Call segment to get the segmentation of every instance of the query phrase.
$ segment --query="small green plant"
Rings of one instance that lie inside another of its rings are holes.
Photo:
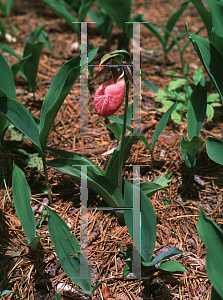
[[[48,36],[44,30],[47,24],[39,27],[33,30],[30,34],[25,44],[23,54],[23,59],[10,47],[4,44],[0,43],[0,48],[5,51],[14,56],[20,61],[12,66],[11,68],[14,78],[20,70],[23,77],[28,81],[31,91],[35,91],[36,80],[37,76],[39,62],[42,49],[45,44],[48,49],[52,52],[51,44],[50,40]],[[40,42],[35,43],[37,39],[40,39]]]
[[[187,1],[182,4],[176,12],[172,14],[172,15],[168,20],[165,27],[159,24],[150,22],[146,22],[143,16],[141,16],[141,22],[145,22],[146,23],[143,23],[145,27],[151,31],[151,32],[157,39],[161,44],[163,48],[164,57],[165,63],[167,60],[167,56],[170,50],[172,50],[175,45],[177,46],[180,54],[181,63],[182,69],[183,67],[183,54],[190,42],[189,38],[184,44],[182,48],[179,42],[185,35],[186,31],[181,33],[177,36],[172,35],[172,31],[175,25],[187,7],[190,2],[191,1]],[[169,40],[170,36],[172,38],[173,42],[169,45]],[[201,27],[197,32],[197,33],[201,31],[204,27]],[[161,30],[164,30],[164,36],[162,35]],[[160,31],[157,27],[161,27]]]
[[[184,159],[186,165],[190,176],[189,180],[190,182],[196,165],[196,155],[199,150],[203,147],[205,142],[201,138],[200,140],[199,136],[205,117],[206,110],[207,104],[207,87],[205,79],[203,75],[199,82],[196,86],[192,93],[189,101],[187,119],[187,126],[188,140],[182,136],[180,140],[181,154]]]
[[[176,72],[168,71],[164,73],[172,77],[169,84],[168,88],[158,89],[158,87],[154,87],[154,84],[151,88],[151,83],[145,80],[144,83],[148,88],[153,90],[156,92],[155,101],[161,103],[164,107],[156,109],[161,112],[166,112],[177,100],[177,107],[171,115],[171,119],[176,123],[180,123],[185,115],[187,117],[188,108],[188,104],[193,90],[190,85],[191,84],[197,85],[203,74],[201,67],[197,68],[193,75],[193,80],[187,77],[189,70],[189,62],[184,69],[182,75]],[[207,105],[206,116],[210,121],[214,116],[214,108],[222,105],[219,102],[219,93],[213,93],[208,96],[207,101]],[[181,77],[175,81],[174,77]]]
[[[137,213],[133,210],[133,193],[140,193],[140,203],[137,204],[140,208],[140,215],[135,216],[141,220],[140,228],[141,228],[140,246],[137,249],[140,254],[142,258],[142,264],[145,266],[152,266],[161,262],[159,269],[172,272],[178,271],[187,272],[185,268],[178,262],[174,260],[163,261],[175,255],[183,253],[182,251],[175,247],[170,248],[170,249],[154,258],[153,256],[155,247],[156,237],[156,217],[155,212],[151,203],[145,193],[141,189],[140,191],[140,186],[134,185],[125,179],[125,185],[124,206],[132,209],[124,210],[124,216],[126,225],[129,233],[134,243],[133,228],[134,224],[133,223],[134,213]]]

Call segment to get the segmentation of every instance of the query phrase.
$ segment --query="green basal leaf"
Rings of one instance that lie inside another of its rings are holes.
[[[84,255],[80,251],[80,247],[78,241],[75,236],[70,234],[70,230],[64,220],[49,208],[45,206],[46,209],[49,216],[48,219],[48,227],[52,244],[54,245],[57,256],[61,263],[62,268],[68,277],[76,284],[85,290],[89,292],[91,285],[91,275],[90,268],[86,259]]]
[[[175,247],[173,247],[168,250],[160,254],[154,258],[153,258],[151,262],[143,262],[141,263],[145,266],[152,266],[156,264],[165,259],[167,259],[175,255],[177,255],[182,253],[184,252]]]
[[[20,169],[20,168],[15,165],[13,162],[12,188],[13,190],[13,195],[14,203],[17,215],[19,219],[25,233],[30,243],[31,242],[32,242],[36,236],[36,224],[34,214],[30,203],[31,199],[31,191],[24,174]]]
[[[181,135],[180,142],[180,146],[181,154],[184,160],[188,170],[189,174],[192,175],[195,167],[196,165],[196,159],[195,157],[193,161],[192,159],[185,149],[181,146],[183,140],[184,141],[188,141],[183,137]]]
[[[207,143],[206,147],[209,158],[218,163],[222,165],[223,165],[223,140],[212,137],[208,137]]]
[[[88,183],[88,187],[97,193],[107,202],[110,207],[118,207],[119,192],[117,188],[112,181],[103,175],[98,171],[97,167],[93,166],[88,166],[87,171],[87,175],[81,171],[80,165],[86,165],[88,164],[84,161],[68,158],[64,159],[56,159],[51,161],[47,163],[47,166],[51,167],[63,173],[72,177],[76,180],[80,182],[82,178],[87,179]]]
[[[213,25],[212,20],[212,15],[211,11],[206,8],[202,0],[191,0],[191,3],[194,5],[202,19],[204,23],[207,30],[209,36],[210,36]]]
[[[194,159],[197,153],[204,145],[205,141],[196,136],[195,136],[189,141],[188,141],[185,139],[184,138],[181,142],[181,146],[190,156],[192,160]]]
[[[157,183],[153,182],[142,182],[141,184],[140,182],[140,187],[142,191],[146,194],[148,198],[155,194],[157,191],[163,189],[163,186]]]
[[[23,54],[23,58],[28,56],[31,54],[32,54],[27,60],[23,67],[23,71],[27,79],[31,89],[31,91],[34,91],[35,89],[36,80],[37,76],[38,69],[40,57],[44,43],[40,42],[33,44],[26,42]]]
[[[190,2],[191,1],[187,1],[182,4],[181,5],[177,12],[176,12],[173,14],[172,15],[168,20],[166,24],[166,29],[170,32],[171,32],[176,23],[179,19],[184,11],[187,7]],[[164,38],[166,45],[168,41],[170,35],[166,32],[165,33]]]
[[[40,34],[39,38],[42,43],[44,43],[44,44],[51,53],[53,53],[50,39],[46,32],[44,31]]]
[[[13,75],[11,70],[5,58],[1,52],[0,53],[0,70],[2,74],[4,71],[4,76],[0,76],[0,88],[5,92],[7,96],[13,99],[16,99],[16,92]]]
[[[80,2],[82,3],[81,4],[78,11],[78,22],[85,22],[87,15],[87,14],[91,7],[94,2],[94,0],[84,0]]]
[[[40,122],[40,142],[42,146],[44,153],[46,149],[46,145],[50,129],[53,124],[55,118],[63,102],[80,74],[80,54],[78,56],[70,60],[63,65],[59,70],[55,76],[44,99],[41,111]],[[98,50],[97,48],[88,52],[88,62],[92,61]]]
[[[215,31],[218,35],[223,36],[223,21],[222,23],[223,17],[223,5],[222,1],[210,0],[212,1],[208,0],[206,2],[209,6],[211,10],[212,14],[212,18],[213,26]]]
[[[5,58],[1,52],[0,53],[0,73],[4,74],[4,76],[0,76],[0,89],[2,89],[7,96],[14,99],[16,98],[16,92],[13,75],[11,70]],[[9,124],[10,124],[8,120],[2,115],[1,114],[0,123],[0,141],[2,140]],[[2,100],[0,98],[0,107],[1,105]],[[3,96],[4,98],[4,93]]]
[[[135,214],[134,217],[139,218],[141,217],[141,253],[139,248],[137,249],[145,261],[147,262],[151,261],[155,246],[156,236],[156,216],[152,205],[146,194],[135,185],[125,180],[124,197],[124,207],[133,208],[134,209],[129,210],[124,210],[124,216],[126,225],[129,233],[134,243],[133,230],[133,213]],[[134,199],[133,200],[133,195],[141,195],[139,199]],[[140,211],[140,215],[137,215],[139,209]],[[136,200],[137,200],[137,208],[135,205]],[[134,203],[134,207],[133,207],[133,203]],[[136,208],[135,212],[134,208]]]
[[[34,29],[29,35],[27,41],[28,43],[33,44],[36,42],[36,41],[40,36],[43,31],[47,25],[46,23],[45,25],[43,25]]]
[[[0,47],[3,51],[7,52],[12,55],[14,56],[19,60],[21,60],[21,57],[10,47],[9,46],[2,43],[0,43]]]
[[[120,144],[119,142],[119,144],[111,155],[105,169],[105,176],[115,184],[116,187],[118,183],[118,170],[120,167],[123,168],[127,159],[128,156],[133,143],[134,143],[137,134],[135,135],[131,134],[125,137],[125,144],[123,160],[123,166],[120,166],[119,163],[119,158],[121,146],[122,141]]]
[[[33,54],[29,54],[29,55],[21,59],[19,62],[12,65],[11,70],[13,74],[13,78],[14,76],[14,79],[17,74],[23,67],[26,62],[32,55]]]
[[[206,216],[201,206],[200,207],[200,213],[198,223],[198,234],[202,241],[205,245],[207,249],[206,258],[206,268],[208,276],[214,288],[219,295],[223,298],[223,287],[222,283],[223,273],[223,255],[222,257],[223,249],[223,231],[216,223]]]
[[[190,38],[197,53],[199,57],[209,76],[213,82],[215,86],[221,97],[222,103],[223,101],[223,86],[222,82],[223,66],[223,58],[215,46],[204,38],[197,36],[193,34],[189,34],[189,38]]]
[[[175,102],[165,113],[162,117],[157,126],[153,135],[151,145],[151,150],[153,151],[155,144],[157,140],[162,133],[165,128],[167,123],[170,116],[176,108],[177,106],[177,102]]]
[[[127,22],[130,20],[131,8],[132,1],[130,0],[121,0],[123,1],[115,0],[107,0],[105,1],[101,0],[97,0],[97,2],[101,10],[103,9],[123,31],[124,32],[126,31],[125,26],[126,26],[125,22]]]
[[[43,158],[44,155],[40,144],[39,137],[39,133],[36,124],[31,115],[25,108],[23,105],[11,98],[7,97],[5,93],[0,88],[0,114],[1,118],[2,116],[6,118],[17,128],[31,140],[31,141],[36,147],[38,151]]]
[[[74,31],[75,32],[78,34],[80,33],[80,29],[79,24],[72,23],[75,22],[75,19],[71,13],[65,8],[64,1],[62,0],[43,0],[43,4],[48,7],[54,11],[62,18],[63,18]]]
[[[198,137],[200,133],[206,114],[207,108],[207,86],[206,81],[204,76],[203,76],[193,91],[188,105],[187,122],[187,126],[188,138],[190,141],[193,137],[197,136]]]
[[[162,262],[158,268],[169,272],[186,272],[187,274],[187,270],[177,261],[173,260],[167,260],[169,261]]]

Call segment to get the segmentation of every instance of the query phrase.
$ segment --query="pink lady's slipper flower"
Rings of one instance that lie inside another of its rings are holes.
[[[100,85],[98,89],[96,90],[94,98],[94,103],[95,109],[99,116],[108,117],[116,112],[120,107],[122,103],[124,98],[125,88],[125,82],[124,78],[119,78],[114,84],[114,79],[109,80]]]

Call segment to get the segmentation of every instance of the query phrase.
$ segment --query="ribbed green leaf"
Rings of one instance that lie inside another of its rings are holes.
[[[223,36],[223,21],[222,23],[223,17],[223,3],[220,1],[212,0],[208,0],[206,1],[210,8],[212,13],[212,19],[214,30],[218,35]]]
[[[131,8],[132,1],[130,0],[121,0],[123,1],[115,0],[105,0],[107,1],[101,0],[97,0],[97,2],[99,5],[101,9],[105,10],[108,15],[112,18],[121,29],[125,32],[125,26],[126,26],[125,22],[127,22],[130,20]]]
[[[190,1],[188,1],[181,4],[181,5],[177,12],[174,13],[168,20],[166,24],[166,29],[170,32],[171,32],[176,23],[179,19],[182,14],[187,7]],[[166,43],[167,44],[169,36],[170,35],[166,32],[165,31],[164,39]]]
[[[134,135],[128,135],[125,139],[125,144],[123,160],[123,166],[120,166],[119,164],[119,160],[121,145],[122,142],[119,144],[111,155],[105,169],[105,176],[110,180],[117,186],[118,182],[118,171],[120,167],[123,168],[125,164],[126,160],[128,156],[133,143],[135,140],[136,136]]]
[[[173,260],[167,260],[169,261],[162,262],[159,267],[159,269],[160,269],[170,272],[187,272],[185,268],[177,261]]]
[[[155,130],[152,139],[151,146],[152,152],[153,150],[153,149],[157,140],[162,133],[165,128],[167,123],[170,116],[176,108],[177,106],[177,102],[175,102],[166,112],[162,117],[157,126]]]
[[[47,139],[52,125],[57,113],[70,90],[80,74],[80,55],[65,63],[59,70],[55,76],[52,82],[46,95],[42,106],[40,120],[40,140],[42,147],[45,153],[46,147]],[[88,58],[88,62],[92,61],[94,57],[97,52],[98,48],[89,51]]]
[[[12,186],[14,203],[17,215],[19,219],[25,233],[30,243],[35,238],[36,234],[36,224],[34,214],[30,204],[31,198],[31,191],[24,174],[20,169],[20,168],[13,164]]]
[[[7,97],[5,93],[0,88],[0,114],[1,118],[2,116],[6,118],[17,128],[29,138],[36,147],[41,156],[43,156],[43,154],[39,139],[39,134],[37,126],[30,113],[26,110],[24,106],[15,100],[8,97]]]
[[[204,38],[197,36],[193,34],[190,34],[189,37],[190,38],[199,57],[209,76],[213,82],[215,86],[221,97],[223,103],[223,86],[222,82],[223,66],[223,58],[222,56],[214,45],[210,42]]]
[[[152,205],[146,194],[135,185],[125,180],[125,188],[124,203],[124,207],[129,208],[133,208],[133,188],[137,193],[141,195],[140,199],[137,199],[140,207],[141,221],[141,254],[139,249],[137,249],[145,261],[147,262],[151,261],[155,246],[156,238],[156,216]],[[137,213],[132,210],[124,210],[124,216],[126,225],[131,238],[133,238],[133,213]],[[139,216],[135,216],[140,219],[140,214]]]
[[[60,0],[43,0],[43,4],[51,9],[57,13],[60,17],[64,19],[73,30],[78,34],[80,33],[80,29],[79,24],[75,24],[71,22],[75,22],[75,20],[71,13],[65,8],[64,1]]]
[[[207,9],[204,5],[203,1],[201,0],[191,0],[191,3],[194,5],[202,19],[204,23],[207,30],[209,36],[210,36],[213,24],[212,21],[212,15],[211,11]]]
[[[26,42],[24,49],[23,56],[23,58],[28,56],[31,54],[32,54],[27,60],[23,67],[23,70],[32,91],[36,90],[35,89],[35,87],[38,69],[40,57],[44,43],[40,42],[33,44]]]
[[[47,166],[51,167],[61,172],[74,178],[78,181],[81,181],[81,177],[88,181],[88,187],[100,195],[107,203],[111,207],[118,207],[118,203],[119,195],[117,187],[113,183],[112,181],[107,178],[103,175],[99,174],[98,169],[93,166],[88,166],[87,171],[87,175],[81,171],[81,167],[76,165],[87,165],[86,160],[77,159],[79,160],[69,158],[67,159],[56,159],[51,161],[47,163]]]
[[[206,216],[201,206],[200,207],[200,213],[198,223],[198,234],[202,241],[205,245],[207,249],[206,258],[206,268],[208,276],[215,289],[220,296],[223,297],[223,284],[222,286],[223,274],[223,232],[219,226],[216,223]]]
[[[85,290],[89,291],[91,286],[91,277],[90,268],[86,259],[84,255],[80,251],[80,247],[75,235],[71,235],[68,227],[63,219],[47,207],[46,208],[47,212],[49,216],[48,219],[48,226],[51,240],[53,245],[54,245],[57,256],[61,263],[62,268],[68,277],[76,284]],[[83,275],[81,269],[82,267]],[[88,271],[85,273],[86,269]],[[80,264],[83,263],[83,265]]]
[[[207,107],[207,86],[206,81],[204,75],[196,86],[191,95],[190,100],[188,104],[187,123],[187,125],[188,139],[190,140],[195,136],[199,136],[204,120],[206,115]]]
[[[208,137],[207,143],[206,147],[209,158],[218,163],[222,165],[223,165],[223,140],[212,137]]]
[[[184,252],[175,247],[173,247],[168,250],[160,254],[154,258],[153,259],[151,262],[143,262],[142,264],[145,266],[152,266],[156,264],[165,259],[167,259],[175,255],[183,253]]]
[[[4,76],[0,76],[0,89],[2,89],[8,97],[10,97],[13,99],[17,98],[16,97],[16,92],[13,75],[11,70],[5,58],[1,52],[0,53],[0,73],[3,74],[4,74]],[[6,130],[9,125],[9,123],[6,118],[3,117],[3,114],[0,119],[0,140],[2,139]],[[0,98],[0,105],[2,104],[1,101],[2,101]]]

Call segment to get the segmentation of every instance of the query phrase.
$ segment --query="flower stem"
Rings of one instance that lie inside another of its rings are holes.
[[[129,82],[128,77],[127,79],[125,75],[126,90],[125,91],[125,102],[124,117],[123,124],[122,139],[120,152],[119,159],[119,164],[118,177],[118,181],[119,199],[119,207],[123,207],[124,203],[123,204],[122,187],[122,177],[123,161],[124,157],[125,141],[126,126],[127,114],[128,105],[129,91]]]

